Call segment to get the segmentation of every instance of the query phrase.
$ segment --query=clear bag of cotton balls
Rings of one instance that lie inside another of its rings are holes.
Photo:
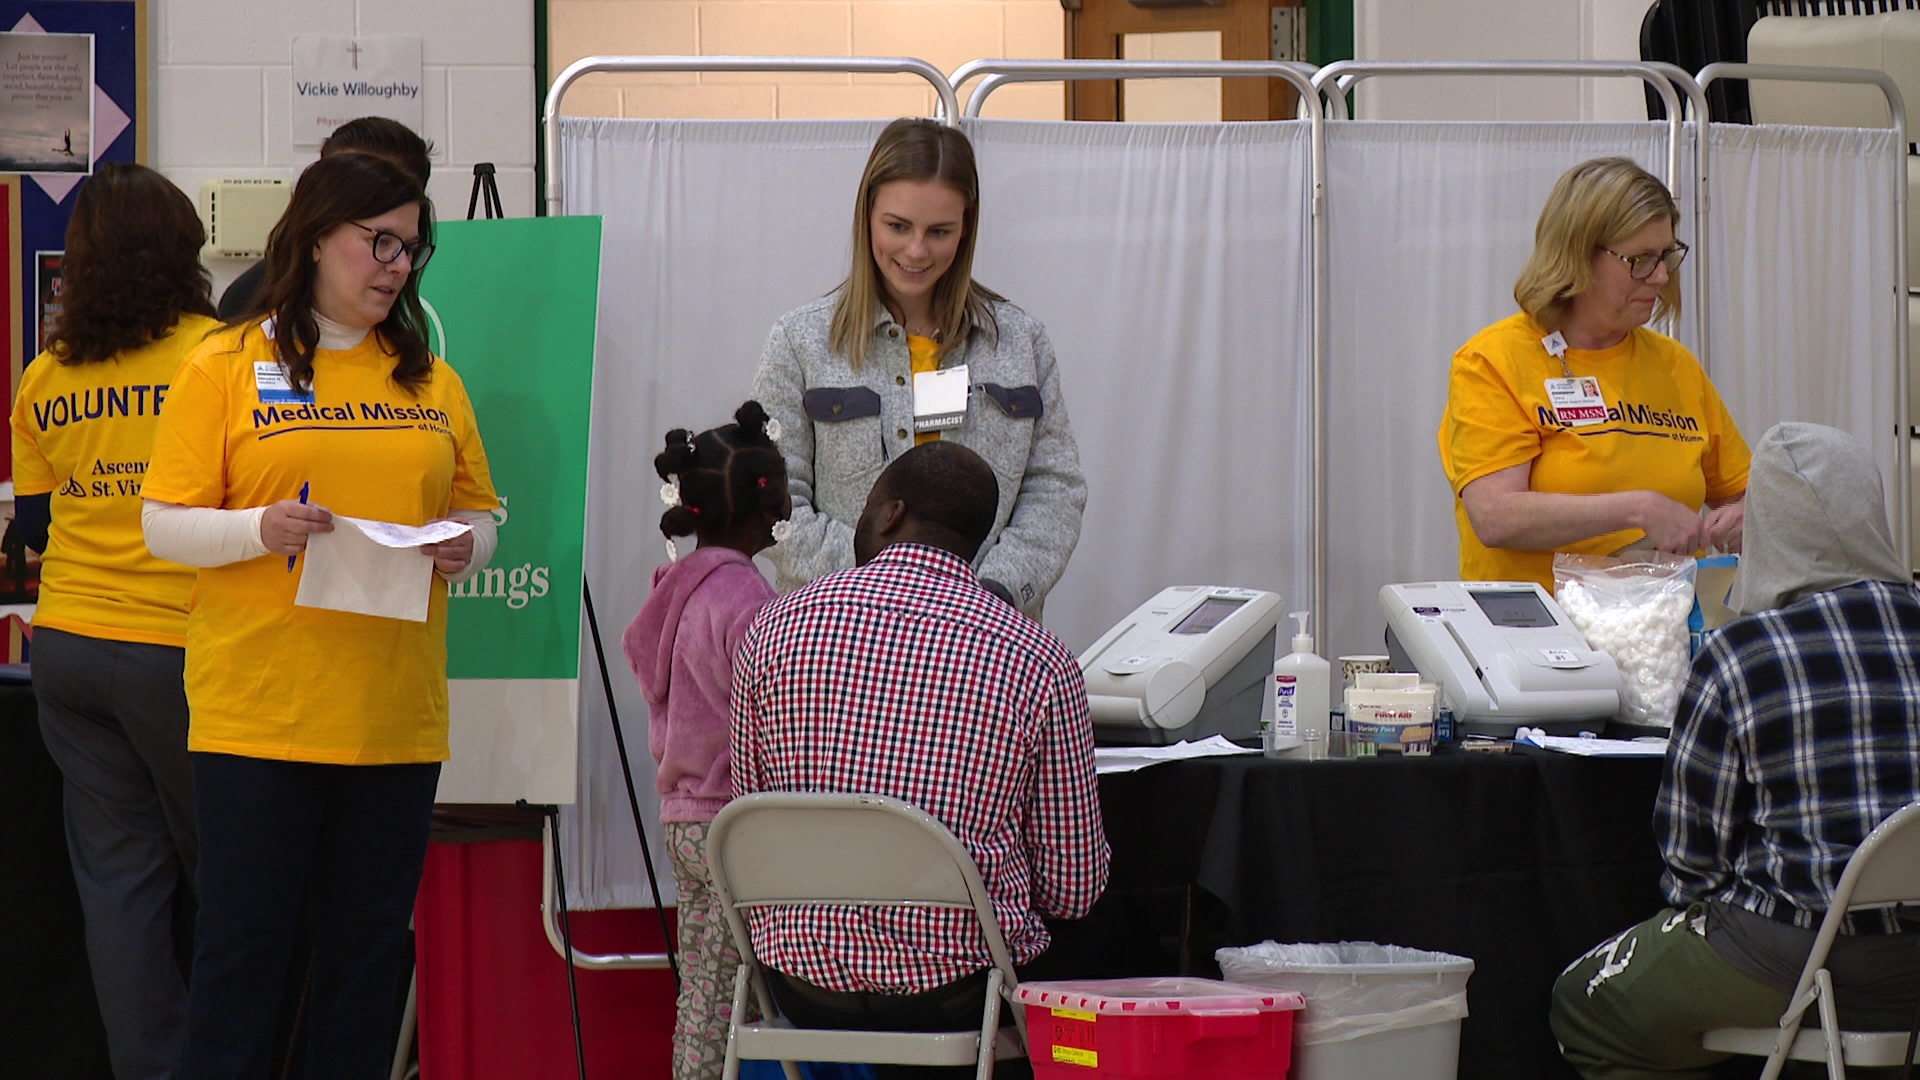
[[[1623,674],[1619,720],[1630,724],[1671,727],[1690,666],[1690,634],[1688,622],[1695,600],[1695,559],[1660,553],[1635,554],[1632,558],[1555,554],[1554,567],[1557,601],[1594,650],[1610,655]]]

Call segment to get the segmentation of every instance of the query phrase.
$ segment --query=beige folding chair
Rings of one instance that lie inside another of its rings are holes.
[[[717,896],[743,960],[736,979],[723,1080],[737,1080],[742,1059],[780,1060],[789,1080],[798,1080],[796,1061],[961,1066],[975,1064],[977,1080],[990,1080],[994,1059],[1024,1056],[1024,1016],[1012,1002],[1018,980],[981,877],[969,853],[941,823],[916,807],[886,796],[826,793],[762,793],[733,800],[718,813],[708,836],[708,859]],[[801,904],[870,907],[930,907],[973,911],[993,959],[979,1028],[969,1031],[926,1033],[799,1029],[777,1015],[740,910]],[[1018,1036],[999,1028],[1002,999],[1014,1008]],[[763,1020],[744,1022],[750,985]]]
[[[1845,1080],[1845,1066],[1880,1067],[1901,1065],[1907,1050],[1909,1032],[1858,1032],[1839,1029],[1831,978],[1825,964],[1845,913],[1892,907],[1902,903],[1920,902],[1920,801],[1905,806],[1876,827],[1849,858],[1787,1009],[1776,1028],[1724,1028],[1707,1032],[1702,1038],[1705,1050],[1768,1057],[1761,1080],[1776,1080],[1788,1060],[1826,1062],[1830,1080]],[[1817,1002],[1820,1030],[1801,1031],[1804,1014]],[[1916,963],[1920,963],[1920,949],[1916,949]]]

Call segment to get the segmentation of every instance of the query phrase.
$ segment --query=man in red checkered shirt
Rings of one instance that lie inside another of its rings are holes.
[[[731,772],[736,795],[764,791],[830,791],[886,794],[920,807],[947,826],[977,863],[1016,966],[1032,964],[1050,945],[1043,919],[1083,917],[1107,884],[1109,858],[1098,801],[1087,693],[1077,660],[1056,637],[984,588],[971,566],[995,519],[998,491],[992,469],[972,451],[951,442],[929,442],[902,455],[876,481],[854,535],[855,568],[824,577],[768,606],[747,634],[735,665]],[[749,929],[783,1012],[803,1026],[884,1026],[898,1013],[911,1025],[951,1014],[955,1030],[977,1024],[990,958],[970,912],[813,906],[749,911]]]

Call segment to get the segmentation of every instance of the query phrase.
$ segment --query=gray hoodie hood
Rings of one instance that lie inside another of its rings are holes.
[[[1748,485],[1740,566],[1729,598],[1729,606],[1744,616],[1779,608],[1807,595],[1870,580],[1906,584],[1912,581],[1910,570],[1896,552],[1887,518],[1881,477],[1871,456],[1850,434],[1811,423],[1785,422],[1770,428],[1755,446]]]

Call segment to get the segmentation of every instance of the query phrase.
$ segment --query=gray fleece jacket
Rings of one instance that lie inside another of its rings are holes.
[[[794,508],[792,536],[768,551],[782,593],[853,564],[852,532],[872,485],[887,463],[914,446],[912,381],[906,331],[882,308],[876,313],[865,364],[858,373],[827,345],[836,292],[782,316],[772,330],[754,382],[753,395],[780,424]],[[996,328],[976,329],[964,347],[949,350],[941,367],[968,366],[971,387],[965,424],[941,436],[971,448],[993,467],[1000,488],[997,521],[975,565],[979,575],[1006,584],[1026,612],[1038,618],[1044,598],[1062,574],[1078,540],[1087,488],[1064,404],[1055,357],[1042,325],[1010,302],[992,304]]]

